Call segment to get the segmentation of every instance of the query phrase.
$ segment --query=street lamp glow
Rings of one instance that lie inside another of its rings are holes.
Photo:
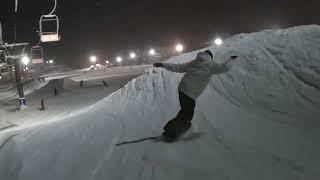
[[[150,49],[149,52],[150,55],[155,55],[155,50],[154,49]]]
[[[130,54],[130,58],[134,59],[136,56],[137,55],[133,52],[131,53]]]
[[[222,39],[218,38],[216,39],[215,39],[214,43],[219,46],[220,44],[221,46],[223,42]]]
[[[119,64],[122,60],[122,58],[121,57],[117,57],[116,60]]]
[[[106,63],[107,64],[111,63],[107,60]]]
[[[91,56],[90,59],[91,62],[94,63],[97,61],[97,60],[96,56]]]
[[[178,44],[177,46],[176,44],[176,51],[178,52],[182,52],[184,48],[182,44]]]
[[[25,56],[21,59],[21,60],[24,65],[28,65],[30,61],[29,57]]]

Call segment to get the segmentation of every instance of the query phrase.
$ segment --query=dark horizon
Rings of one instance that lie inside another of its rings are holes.
[[[186,45],[186,51],[190,51],[204,47],[206,43],[217,36],[225,38],[235,34],[251,32],[267,29],[278,28],[285,28],[298,25],[320,24],[320,13],[318,9],[320,3],[315,0],[304,1],[292,0],[259,2],[251,0],[244,0],[240,2],[207,0],[189,1],[175,0],[121,0],[109,2],[101,0],[83,0],[79,1],[71,0],[66,1],[58,0],[58,6],[56,12],[61,21],[60,33],[62,37],[61,42],[49,43],[45,44],[45,58],[55,58],[59,64],[64,64],[76,68],[87,67],[89,54],[95,54],[101,58],[113,58],[118,55],[126,55],[132,49],[147,49],[151,47],[173,47],[175,43],[180,42]],[[38,28],[38,21],[41,14],[47,14],[52,8],[55,0],[35,0],[23,1],[19,0],[19,6],[17,20],[17,42],[30,42],[34,46],[38,40],[36,32]],[[14,22],[14,0],[5,0],[0,6],[0,20],[3,26],[3,37],[6,42],[14,42],[13,26]]]

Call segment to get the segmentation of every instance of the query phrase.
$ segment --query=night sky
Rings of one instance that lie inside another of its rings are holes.
[[[227,37],[237,33],[258,31],[264,29],[289,27],[294,25],[315,24],[320,24],[320,0],[314,0],[237,0],[121,0],[58,0],[57,14],[61,20],[61,27],[60,31],[62,38],[60,42],[45,45],[45,58],[55,58],[59,64],[66,64],[75,68],[88,66],[88,57],[92,54],[96,54],[100,59],[113,58],[118,55],[127,55],[127,51],[134,49],[147,49],[151,47],[173,47],[175,43],[180,42],[184,43],[188,51],[204,47],[205,43],[217,36]],[[38,27],[38,20],[41,14],[46,14],[53,8],[54,0],[19,0],[19,10],[17,19],[18,37],[19,42],[30,42],[34,45],[39,40],[36,31]],[[8,42],[14,42],[13,24],[14,8],[14,0],[0,0],[0,19],[4,27],[4,40]]]

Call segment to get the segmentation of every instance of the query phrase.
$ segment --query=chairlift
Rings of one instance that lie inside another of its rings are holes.
[[[41,46],[33,46],[31,49],[32,64],[42,64],[44,62],[43,57],[43,47]]]
[[[40,38],[41,42],[53,42],[58,41],[60,40],[59,31],[59,20],[58,16],[51,14],[47,15],[42,15],[40,18],[39,24],[40,28],[39,28],[40,30],[39,35],[40,33]]]

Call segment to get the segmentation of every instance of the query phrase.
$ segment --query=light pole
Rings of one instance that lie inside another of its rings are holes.
[[[23,87],[22,83],[21,82],[21,70],[20,63],[19,61],[15,63],[15,73],[17,86],[17,90],[19,95],[20,109],[24,109],[26,106],[26,100],[24,96]]]
[[[23,56],[21,60],[21,61],[26,67],[30,62],[30,58],[27,56]]]
[[[153,55],[157,54],[156,53],[154,49],[150,49],[149,51],[149,55],[153,56]]]
[[[177,49],[175,50],[179,53],[183,51],[184,49],[184,48],[182,44],[177,44],[175,49]]]
[[[96,63],[97,59],[97,57],[95,56],[91,56],[90,59],[90,63],[91,61],[94,65]]]
[[[16,59],[15,68],[15,72],[17,87],[18,93],[19,95],[20,109],[25,109],[27,105],[26,103],[26,99],[24,95],[23,88],[23,86],[21,82],[21,68],[20,64],[22,62],[26,67],[30,62],[30,61],[29,57],[25,56],[24,56],[21,58],[21,62],[17,60]]]
[[[109,59],[108,61],[107,59],[105,63],[107,68],[108,66],[109,68],[110,64]]]
[[[222,45],[223,43],[222,39],[220,38],[216,38],[218,39],[215,39],[214,43],[218,46]]]
[[[119,65],[121,65],[122,59],[119,55],[116,59],[116,61],[117,61]]]
[[[130,57],[131,59],[135,59],[136,57],[136,55],[133,51],[131,54],[130,52]]]

